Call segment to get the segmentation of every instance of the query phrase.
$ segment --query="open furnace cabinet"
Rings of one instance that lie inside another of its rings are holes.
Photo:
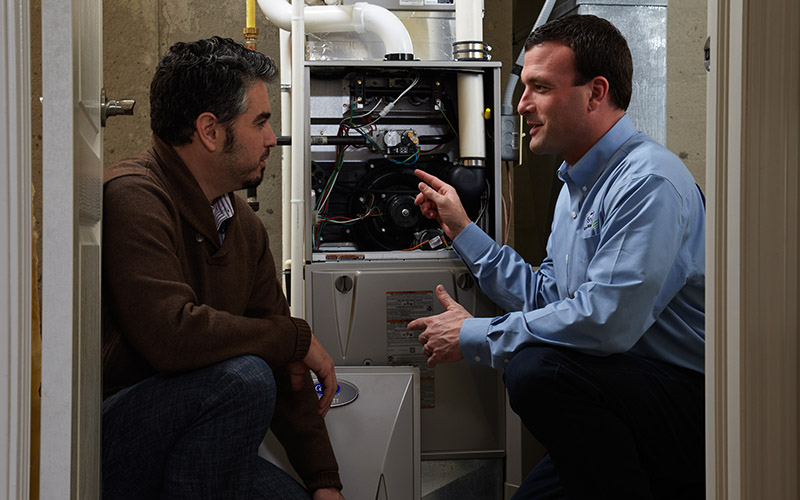
[[[305,72],[309,117],[306,126],[307,197],[305,291],[307,318],[319,340],[339,366],[414,366],[420,369],[421,437],[422,460],[498,459],[501,470],[504,453],[504,391],[499,371],[462,362],[428,369],[415,333],[405,327],[412,319],[445,311],[433,292],[440,282],[454,298],[476,316],[496,316],[497,307],[482,295],[435,221],[426,219],[412,201],[418,192],[414,168],[428,171],[455,186],[472,220],[497,241],[501,232],[501,188],[499,140],[500,63],[481,61],[306,61]],[[470,99],[482,99],[486,159],[461,158],[459,152],[459,74],[480,74],[483,78],[483,93]]]

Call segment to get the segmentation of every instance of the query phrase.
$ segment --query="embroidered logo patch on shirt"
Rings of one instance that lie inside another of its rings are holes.
[[[585,224],[583,228],[584,231],[588,229],[593,229],[599,226],[599,220],[596,219],[594,210],[590,211],[585,220]]]

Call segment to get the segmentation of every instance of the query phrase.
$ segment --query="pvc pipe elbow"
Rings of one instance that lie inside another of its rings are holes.
[[[386,54],[403,54],[414,55],[412,39],[411,38],[406,28],[397,16],[383,7],[362,2],[359,2],[354,5],[354,21],[357,19],[363,30],[374,33],[384,42]]]
[[[259,7],[268,20],[280,28],[288,31],[291,30],[292,7],[286,0],[257,0]]]
[[[413,45],[410,35],[401,21],[390,11],[382,7],[362,2],[349,6],[330,5],[326,6],[306,6],[303,11],[304,24],[306,32],[354,32],[361,33],[368,32],[375,33],[384,43],[386,54],[400,54],[413,56]],[[264,14],[273,24],[285,30],[291,30],[292,17],[292,6],[284,0],[258,0],[258,4]]]

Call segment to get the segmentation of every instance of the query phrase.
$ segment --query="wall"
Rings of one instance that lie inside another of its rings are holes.
[[[669,0],[667,20],[668,25],[667,40],[667,147],[682,159],[694,176],[701,188],[705,188],[705,141],[706,87],[707,73],[703,65],[703,49],[707,35],[707,3],[694,0]]]

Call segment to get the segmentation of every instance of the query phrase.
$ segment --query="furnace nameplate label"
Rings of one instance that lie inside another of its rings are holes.
[[[435,408],[435,384],[434,369],[427,366],[427,359],[418,340],[419,331],[409,330],[407,324],[415,319],[433,315],[434,297],[433,291],[391,291],[386,293],[387,343],[387,358],[390,366],[416,366],[420,372],[420,398],[421,408]]]

